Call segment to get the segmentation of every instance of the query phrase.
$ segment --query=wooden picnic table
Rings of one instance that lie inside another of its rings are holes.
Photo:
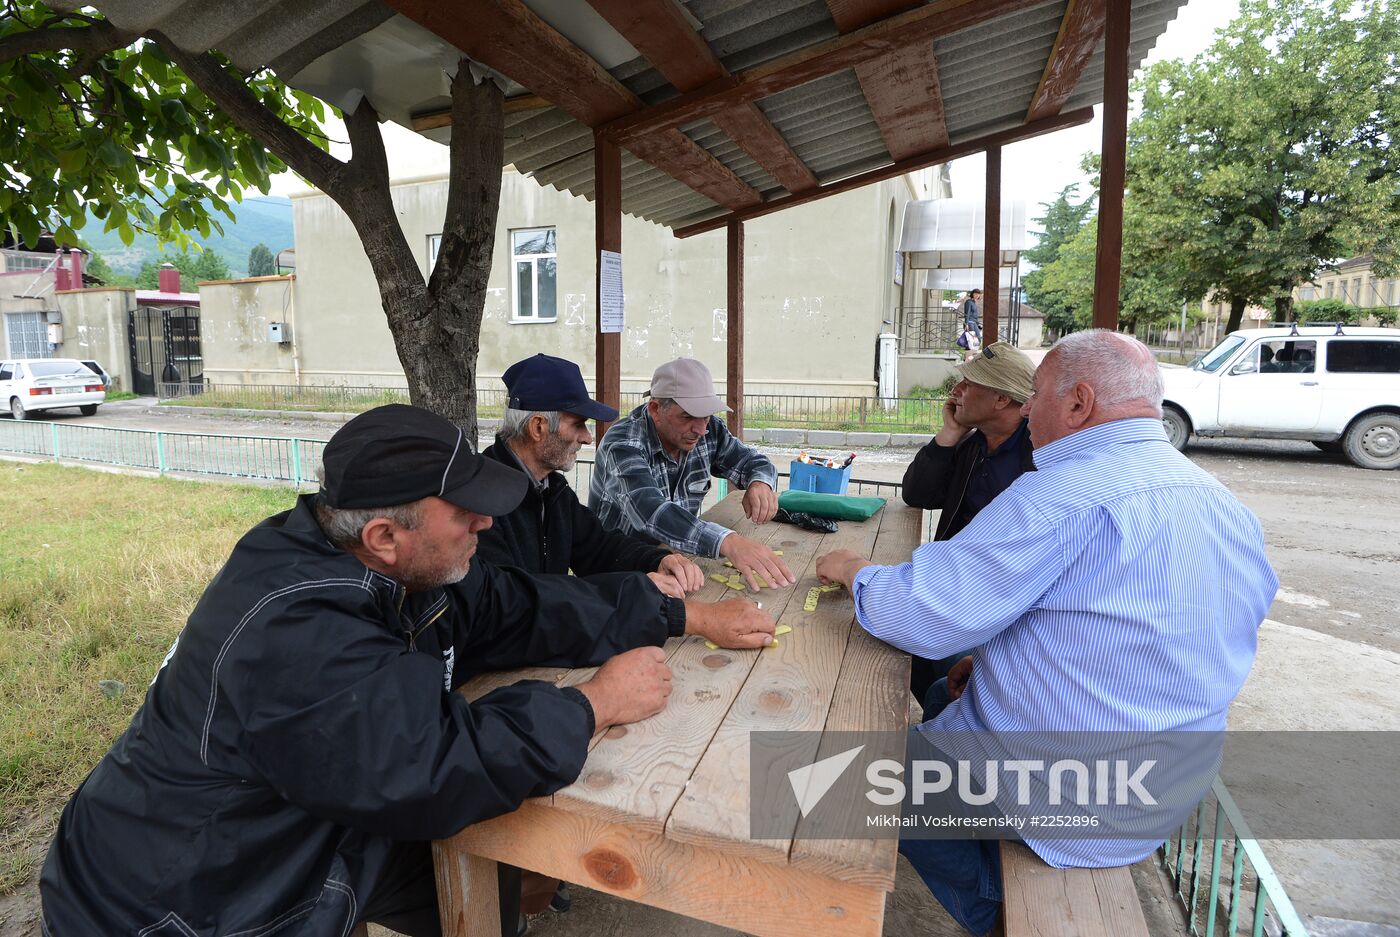
[[[764,937],[816,934],[877,937],[882,929],[886,894],[893,889],[898,844],[894,838],[849,840],[802,839],[802,821],[786,840],[750,839],[749,734],[758,730],[832,732],[904,730],[908,722],[909,658],[855,626],[852,600],[844,589],[822,594],[815,613],[803,610],[818,556],[844,546],[883,563],[903,563],[918,545],[921,513],[894,500],[867,522],[840,522],[838,533],[823,535],[776,523],[756,526],[743,517],[740,492],[734,492],[703,516],[780,550],[799,581],[792,587],[750,595],[792,629],[774,649],[712,650],[700,636],[670,639],[663,648],[673,673],[673,692],[664,711],[640,723],[605,729],[595,736],[579,780],[550,797],[534,798],[510,814],[476,824],[433,846],[444,931],[448,937],[515,935],[520,868]],[[530,668],[479,676],[460,690],[470,699],[520,679],[541,679],[568,686],[588,680],[595,668]],[[714,601],[737,594],[708,574],[734,572],[717,560],[699,559],[708,582],[693,598]],[[812,752],[812,760],[831,754],[822,745]]]

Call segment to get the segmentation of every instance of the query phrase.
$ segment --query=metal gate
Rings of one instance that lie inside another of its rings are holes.
[[[133,392],[143,396],[157,396],[158,384],[183,385],[187,390],[197,392],[203,385],[203,367],[200,337],[200,309],[192,306],[140,306],[128,314]]]

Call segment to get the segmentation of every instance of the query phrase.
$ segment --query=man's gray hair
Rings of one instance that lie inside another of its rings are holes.
[[[1143,343],[1128,335],[1104,329],[1092,329],[1072,333],[1059,340],[1052,348],[1058,368],[1055,393],[1063,397],[1078,383],[1086,383],[1094,389],[1097,405],[1110,409],[1136,402],[1147,403],[1160,414],[1164,390],[1160,367],[1152,353]]]
[[[659,397],[650,398],[655,401],[661,410],[665,411],[675,405],[675,401],[673,398]]]
[[[331,543],[340,549],[350,551],[360,544],[362,531],[367,524],[377,518],[383,517],[406,529],[415,529],[421,521],[421,500],[401,505],[375,508],[335,508],[326,503],[324,493],[318,493],[313,501],[318,522]],[[324,466],[318,466],[316,473],[318,480],[324,485]]]
[[[561,415],[561,411],[531,411],[505,408],[498,433],[504,439],[513,439],[523,435],[530,419],[534,416],[538,415],[546,418],[551,433],[556,433],[559,427]]]

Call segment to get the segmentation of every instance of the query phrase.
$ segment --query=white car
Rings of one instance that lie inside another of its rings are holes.
[[[106,396],[102,378],[78,360],[62,358],[43,359],[15,359],[0,361],[0,399],[5,402],[14,419],[22,420],[34,412],[77,407],[84,416],[94,415]]]
[[[1400,330],[1352,327],[1329,324],[1274,327],[1233,332],[1188,368],[1162,367],[1165,390],[1163,414],[1168,435],[1176,447],[1183,450],[1191,436],[1294,439],[1310,441],[1323,451],[1344,453],[1356,466],[1374,469],[1400,468]]]

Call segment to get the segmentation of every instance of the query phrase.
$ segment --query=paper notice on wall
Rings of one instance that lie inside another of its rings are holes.
[[[603,333],[619,333],[623,331],[624,323],[624,304],[621,256],[619,252],[603,250],[600,254],[599,267],[600,274],[599,289],[600,326]]]

